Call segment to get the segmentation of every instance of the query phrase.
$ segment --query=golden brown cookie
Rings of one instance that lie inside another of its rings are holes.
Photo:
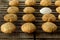
[[[12,14],[13,13],[18,13],[19,12],[19,8],[17,7],[9,7],[7,10],[7,12]]]
[[[57,7],[56,10],[56,12],[60,14],[60,7]]]
[[[36,0],[26,0],[25,3],[26,6],[34,6],[36,4]]]
[[[12,23],[8,22],[1,25],[1,32],[9,34],[10,33],[14,32],[16,28],[16,26]]]
[[[26,13],[34,13],[35,11],[36,10],[32,7],[28,7],[24,8],[23,12]]]
[[[19,6],[19,0],[11,0],[10,2],[9,0],[9,5],[12,6]]]
[[[59,2],[60,4],[60,0],[56,0],[58,1],[55,1],[55,5],[58,6],[60,6]]]
[[[51,0],[41,0],[40,3],[41,6],[50,6],[52,4]]]
[[[56,17],[52,14],[46,14],[42,16],[42,20],[45,21],[53,22],[56,21]]]
[[[21,30],[26,33],[31,33],[35,31],[36,30],[36,26],[32,23],[26,23],[21,26]]]
[[[58,15],[58,19],[60,20],[60,15]]]
[[[42,30],[46,32],[50,32],[48,33],[53,32],[57,30],[57,26],[53,23],[51,22],[47,22],[43,24],[42,25]]]
[[[4,16],[4,20],[6,21],[13,22],[18,20],[16,19],[18,19],[16,14],[7,14]]]
[[[30,22],[35,21],[36,18],[35,17],[33,14],[26,14],[24,15],[23,15],[22,19],[27,22]]]

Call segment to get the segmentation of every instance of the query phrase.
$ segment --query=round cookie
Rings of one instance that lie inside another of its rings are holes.
[[[1,25],[1,32],[9,34],[15,31],[16,27],[13,23],[8,22]]]
[[[47,14],[45,13],[49,14],[53,12],[52,11],[50,8],[46,7],[42,8],[40,10],[41,15],[42,14]]]
[[[53,22],[56,21],[56,17],[52,14],[46,14],[42,16],[42,20],[45,21]]]
[[[47,23],[42,24],[42,30],[45,32],[49,32],[49,33],[53,32],[57,30],[57,26],[53,23],[49,22],[45,22]]]
[[[57,7],[56,10],[56,12],[60,14],[60,7]]]
[[[60,6],[59,2],[60,4],[60,0],[56,0],[58,1],[55,1],[55,5],[58,6]]]
[[[4,16],[4,20],[6,21],[13,22],[18,20],[16,19],[18,19],[16,14],[7,14]]]
[[[36,4],[36,0],[26,0],[25,3],[26,6],[34,6]]]
[[[26,14],[24,15],[23,15],[22,19],[27,22],[30,22],[35,21],[36,18],[35,17],[33,14]]]
[[[14,7],[9,7],[7,10],[7,12],[12,14],[13,13],[18,13],[19,12],[19,8],[17,7],[12,6]]]
[[[36,26],[32,23],[26,23],[21,26],[21,30],[26,33],[32,33],[36,30]]]
[[[60,20],[60,15],[58,15],[58,19]]]
[[[25,13],[34,13],[35,11],[36,10],[32,7],[25,7],[23,11]]]
[[[51,0],[41,0],[40,3],[41,6],[50,6],[52,4]]]
[[[19,4],[19,0],[11,0],[10,2],[9,0],[9,5],[12,6],[18,6]]]

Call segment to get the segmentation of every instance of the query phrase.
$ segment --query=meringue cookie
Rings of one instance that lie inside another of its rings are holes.
[[[42,14],[47,14],[45,13],[49,14],[53,12],[52,11],[50,8],[46,7],[45,7],[41,9],[40,10],[41,15]]]

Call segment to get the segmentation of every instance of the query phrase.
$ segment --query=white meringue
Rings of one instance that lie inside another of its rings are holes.
[[[47,12],[47,14],[52,13],[52,10],[50,8],[46,7],[45,7],[41,9],[40,10],[41,15],[42,14],[46,14]]]

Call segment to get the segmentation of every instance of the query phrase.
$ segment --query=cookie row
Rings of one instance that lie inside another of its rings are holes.
[[[40,2],[40,6],[51,6],[52,4],[52,0],[41,0]],[[36,0],[26,0],[25,3],[26,6],[35,6],[36,4]],[[11,6],[18,6],[19,5],[19,1],[10,1],[9,4]],[[60,0],[56,0],[54,4],[56,5],[54,6],[60,6],[59,2],[60,4]]]
[[[19,11],[20,10],[16,7],[9,7],[7,10],[8,13],[11,13],[4,16],[4,18],[5,21],[11,21],[12,22],[17,20],[17,16],[14,14],[12,13],[18,13]],[[28,19],[25,19],[29,17],[26,17],[30,14],[31,16],[29,16],[33,18],[30,20],[31,21],[35,20],[35,17],[31,15],[31,13],[34,13],[35,11],[36,10],[32,7],[28,7],[24,8],[23,12],[26,13],[28,13],[22,17],[24,21],[29,21]],[[52,10],[50,9],[51,8],[45,7],[41,9],[40,12],[42,14],[47,14],[45,13],[49,14],[52,13]],[[60,13],[59,9],[60,11],[60,7],[59,7],[57,8],[56,9],[57,13]],[[58,17],[59,21],[60,19],[60,14]],[[10,17],[14,16],[13,17],[13,18]],[[17,11],[16,12],[16,10],[17,10]],[[52,17],[52,16],[51,15],[51,17]],[[55,18],[55,17],[54,16],[54,18]]]

